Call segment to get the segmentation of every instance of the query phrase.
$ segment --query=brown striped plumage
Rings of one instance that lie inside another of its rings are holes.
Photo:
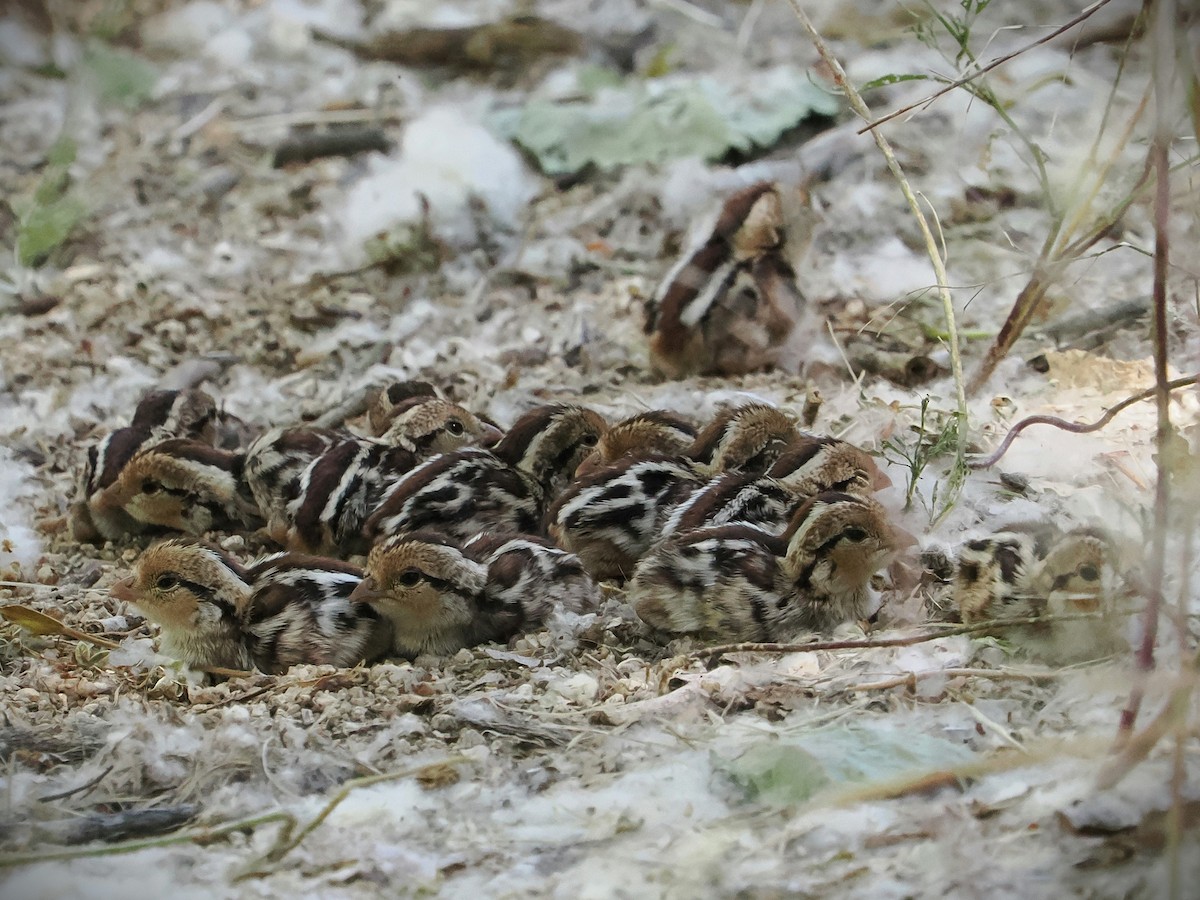
[[[410,450],[364,439],[347,439],[334,446],[308,465],[296,479],[294,495],[284,509],[285,533],[276,537],[289,548],[311,553],[336,553],[342,555],[367,552],[369,546],[362,536],[362,528],[368,517],[386,495],[387,491],[417,466],[420,460]]]
[[[369,605],[391,625],[393,653],[410,659],[422,654],[449,655],[460,649],[491,641],[503,641],[541,622],[556,608],[582,613],[596,605],[599,592],[576,558],[534,537],[523,535],[486,535],[463,544],[438,532],[418,531],[385,538],[373,547],[367,561],[366,576],[351,599]]]
[[[783,531],[800,505],[810,497],[826,491],[839,491],[864,497],[891,484],[867,453],[854,445],[833,438],[805,436],[792,443],[763,475],[747,475],[743,473],[723,473],[679,503],[663,523],[662,534],[666,535],[712,525],[739,523],[752,525],[777,534]]]
[[[102,492],[115,483],[123,468],[135,455],[153,444],[172,438],[188,438],[211,446],[218,437],[218,412],[215,400],[201,389],[185,390],[151,390],[139,401],[129,426],[115,430],[87,448],[85,460],[77,486],[77,499],[71,509],[71,526],[74,537],[81,541],[117,540],[144,531],[147,526],[124,511],[101,502]]]
[[[911,536],[889,524],[885,512],[875,500],[829,491],[807,501],[796,513],[786,531],[778,537],[751,526],[729,525],[701,528],[666,539],[643,558],[629,584],[628,597],[639,617],[656,630],[671,634],[692,634],[709,641],[786,640],[805,630],[823,630],[869,615],[871,602],[869,584],[873,575],[892,561],[899,551],[913,543]]]
[[[595,448],[582,462],[575,473],[576,481],[625,456],[644,456],[650,454],[674,455],[684,452],[696,440],[697,430],[691,422],[667,410],[652,410],[633,415],[611,426],[600,438]]]
[[[1084,526],[1062,532],[1051,524],[1038,522],[1017,524],[991,536],[967,542],[960,551],[952,589],[964,622],[971,624],[982,621],[1092,613],[1098,618],[1055,621],[1051,619],[1031,625],[997,627],[997,633],[1041,657],[1057,662],[1075,662],[1095,658],[1128,648],[1115,607],[1126,591],[1120,571],[1120,553],[1112,537],[1101,529]]]
[[[603,418],[582,406],[558,404],[535,408],[521,417],[493,449],[470,448],[439,456],[419,466],[393,489],[367,521],[363,534],[370,540],[407,531],[430,529],[465,539],[485,530],[500,533],[540,533],[544,505],[560,491],[606,429]]]
[[[704,485],[715,474],[726,471],[760,473],[778,459],[788,445],[799,438],[794,421],[788,414],[767,404],[753,403],[721,411],[680,454],[672,456],[658,454],[626,455],[574,481],[547,512],[547,530],[561,546],[577,554],[595,579],[628,578],[639,560],[660,537],[671,510]]]
[[[358,567],[337,560],[294,553],[279,553],[258,560],[245,571],[254,589],[239,618],[254,664],[265,673],[280,673],[297,664],[348,666],[374,661],[387,654],[391,644],[390,627],[369,607],[349,600],[364,574]]]
[[[363,575],[356,567],[338,561],[289,553],[273,554],[245,567],[221,549],[192,540],[170,539],[151,546],[138,558],[132,575],[112,585],[112,596],[134,604],[161,628],[163,651],[196,668],[258,669],[277,674],[298,663],[349,666],[379,658],[391,643],[387,628],[371,610],[351,603],[349,597]]]
[[[367,420],[371,435],[378,437],[387,431],[399,408],[403,405],[415,400],[438,399],[439,395],[435,387],[429,382],[418,380],[410,380],[399,382],[395,382],[373,391],[367,401]]]
[[[733,194],[725,202],[715,225],[703,243],[688,250],[663,280],[650,307],[646,330],[650,337],[651,362],[656,371],[676,379],[690,374],[740,374],[788,361],[789,343],[806,308],[791,260],[797,256],[797,246],[808,239],[811,228],[811,212],[803,194],[762,181]]]
[[[98,493],[92,504],[102,515],[118,510],[143,525],[174,530],[197,535],[215,528],[238,529],[257,527],[261,523],[256,504],[245,489],[242,477],[242,456],[192,439],[170,439],[145,446],[128,460],[113,483]]]
[[[331,429],[298,426],[270,429],[253,442],[246,451],[243,469],[245,482],[266,522],[267,531],[279,542],[283,544],[289,524],[286,508],[297,496],[297,480],[301,472],[321,455],[349,437],[346,433]]]

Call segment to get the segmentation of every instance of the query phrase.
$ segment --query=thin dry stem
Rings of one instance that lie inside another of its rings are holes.
[[[1177,727],[1181,718],[1186,722],[1195,685],[1195,677],[1189,671],[1172,692],[1162,710],[1142,731],[1129,737],[1121,746],[1117,755],[1110,759],[1101,771],[1097,779],[1097,789],[1106,790],[1115,786],[1139,764],[1143,761],[1165,736]]]
[[[1130,739],[1144,695],[1146,675],[1154,666],[1154,650],[1157,637],[1165,564],[1165,549],[1170,508],[1169,446],[1173,435],[1170,417],[1170,391],[1168,379],[1168,328],[1166,299],[1169,255],[1170,181],[1169,151],[1171,140],[1168,111],[1172,77],[1170,62],[1174,57],[1175,6],[1173,0],[1159,0],[1154,9],[1155,19],[1153,29],[1155,49],[1154,78],[1156,105],[1156,127],[1150,155],[1156,179],[1153,305],[1153,347],[1156,391],[1157,425],[1155,439],[1157,458],[1153,528],[1147,571],[1149,594],[1142,619],[1142,639],[1135,655],[1138,671],[1126,706],[1121,715],[1115,744],[1118,749]]]
[[[948,668],[906,672],[898,676],[878,681],[849,686],[845,690],[853,692],[862,692],[891,689],[897,687],[908,687],[910,691],[915,691],[917,682],[928,678],[937,677],[954,678],[958,677],[971,678],[984,678],[994,680],[1014,680],[1034,682],[1054,680],[1063,676],[1063,670],[1035,672],[1001,669],[996,670],[976,668]]]
[[[872,128],[871,134],[884,157],[891,172],[898,183],[919,226],[929,258],[934,269],[939,295],[942,302],[956,395],[959,421],[958,436],[958,459],[964,460],[968,437],[968,409],[956,318],[945,265],[935,237],[921,208],[920,204],[891,148],[890,144],[878,129]],[[797,0],[789,0],[790,4],[823,60],[833,73],[836,85],[843,91],[855,113],[866,122],[871,122],[870,110],[857,91],[849,81],[844,70]]]
[[[1073,423],[1055,416],[1045,415],[1035,415],[1019,420],[1008,432],[998,448],[987,457],[970,461],[967,465],[973,469],[985,469],[995,465],[1005,454],[1017,436],[1028,427],[1038,424],[1051,425],[1059,429],[1079,434],[1094,432],[1104,427],[1118,414],[1126,408],[1138,402],[1157,396],[1160,389],[1158,384],[1123,400],[1108,409],[1101,418],[1092,423],[1086,424]],[[1200,374],[1168,381],[1166,385],[1168,392],[1199,383]]]
[[[1009,619],[1001,619],[967,625],[946,627],[939,630],[901,637],[851,640],[817,641],[802,643],[756,642],[739,642],[698,649],[687,655],[704,660],[708,660],[734,653],[760,652],[783,653],[882,648],[910,646],[955,635],[980,633],[998,629],[1062,621],[1093,619],[1104,617],[1105,613],[1074,613]]]
[[[858,130],[859,134],[879,128],[878,126],[918,108],[929,106],[937,99],[955,89],[963,86],[1036,47],[1052,40],[1084,21],[1111,0],[1098,0],[1064,25],[1040,38],[1014,51],[996,59],[967,76],[946,84],[940,89],[919,101],[900,108],[893,112],[873,120]]]
[[[194,843],[202,846],[234,833],[274,822],[285,822],[285,830],[290,830],[289,822],[294,826],[295,819],[290,813],[275,812],[244,819],[214,828],[207,828],[156,838],[103,845],[37,853],[12,854],[0,855],[0,869],[51,861],[59,861],[90,857],[109,856],[136,852],[144,849]]]
[[[299,845],[310,834],[317,829],[352,792],[358,789],[422,774],[437,769],[453,766],[470,761],[465,756],[455,755],[435,762],[406,768],[393,772],[353,779],[345,783],[315,817],[297,831],[293,828],[283,829],[273,847],[259,860],[234,879],[239,880],[270,874],[269,865],[278,862]]]

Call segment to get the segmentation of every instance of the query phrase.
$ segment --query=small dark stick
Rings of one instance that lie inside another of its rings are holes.
[[[823,402],[823,399],[820,393],[816,388],[812,388],[807,393],[801,414],[801,423],[804,428],[810,428],[814,425]]]
[[[307,163],[317,159],[335,156],[350,156],[370,150],[386,153],[391,149],[391,144],[381,128],[369,127],[365,128],[341,128],[292,135],[279,144],[275,151],[272,163],[274,168],[281,168],[294,163]]]

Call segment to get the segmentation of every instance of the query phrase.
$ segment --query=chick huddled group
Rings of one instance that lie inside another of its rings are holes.
[[[669,411],[645,412],[611,425],[596,411],[569,402],[537,406],[518,418],[506,432],[419,382],[403,382],[375,392],[359,432],[303,426],[270,429],[252,438],[203,391],[153,392],[139,404],[131,423],[90,448],[72,518],[76,537],[93,541],[172,531],[191,536],[152,543],[112,593],[134,604],[163,629],[163,649],[196,667],[281,671],[296,663],[356,664],[391,656],[445,655],[482,642],[507,639],[561,610],[586,613],[600,603],[599,580],[622,581],[635,613],[654,633],[717,640],[781,640],[868,616],[874,607],[872,579],[915,540],[893,524],[872,493],[889,482],[868,454],[846,442],[802,433],[791,415],[757,402],[725,410],[702,428]],[[285,550],[246,564],[200,538],[207,532],[257,530]]]

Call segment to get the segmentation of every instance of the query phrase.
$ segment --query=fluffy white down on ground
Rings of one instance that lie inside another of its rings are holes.
[[[6,193],[27,196],[64,119],[82,150],[71,174],[95,209],[86,240],[65,268],[5,271],[17,295],[60,299],[47,313],[25,314],[0,299],[0,571],[35,587],[0,588],[0,596],[122,643],[114,652],[0,623],[2,849],[16,853],[53,849],[99,814],[194,807],[178,842],[121,855],[44,862],[0,870],[3,897],[488,896],[602,897],[955,896],[1161,896],[1165,888],[1164,817],[1177,776],[1190,815],[1200,797],[1194,738],[1185,739],[1176,774],[1165,744],[1113,789],[1096,788],[1132,678],[1126,655],[1091,666],[1050,666],[995,639],[954,636],[909,646],[701,659],[689,643],[653,644],[614,588],[600,612],[450,658],[342,671],[307,667],[208,686],[152,652],[154,631],[105,590],[137,558],[138,546],[79,547],[62,528],[85,447],[126,420],[147,387],[199,382],[247,422],[270,425],[317,417],[369,383],[423,376],[506,425],[535,401],[579,397],[609,417],[665,406],[703,418],[730,401],[761,399],[798,409],[814,385],[824,398],[815,427],[877,451],[895,485],[880,500],[927,547],[947,547],[1029,518],[1107,525],[1134,564],[1144,557],[1153,470],[1154,409],[1139,404],[1091,436],[1031,427],[998,468],[1030,482],[1019,497],[993,472],[972,472],[952,509],[934,520],[947,472],[942,460],[921,471],[905,511],[909,469],[891,446],[911,447],[923,397],[940,413],[954,407],[946,374],[914,390],[861,372],[825,334],[816,371],[659,383],[648,377],[640,311],[694,221],[730,190],[767,176],[799,181],[799,161],[824,175],[812,186],[824,216],[802,272],[805,293],[827,311],[858,308],[867,331],[924,302],[932,274],[906,207],[869,139],[843,124],[808,143],[735,168],[689,160],[554,187],[484,126],[488,107],[521,102],[523,88],[427,77],[313,41],[308,25],[347,37],[362,33],[377,3],[272,1],[172,4],[141,31],[160,78],[146,107],[75,110],[74,86],[15,69],[0,78],[11,164],[0,171]],[[941,215],[955,299],[973,363],[1025,282],[1050,217],[1018,143],[984,104],[955,93],[887,131],[920,192]],[[1016,419],[1037,412],[1085,422],[1153,380],[1143,321],[1089,352],[1032,333],[970,404],[976,442],[990,448]],[[1050,45],[1031,51],[993,78],[1013,120],[1045,148],[1054,196],[1070,198],[1118,67],[1115,49]],[[538,11],[587,30],[652,20],[700,72],[815,59],[785,4],[729,5],[720,29],[699,4],[553,2]],[[1049,318],[1149,295],[1152,219],[1139,201],[1096,255],[1072,266],[1057,285]],[[349,102],[395,115],[394,151],[271,171],[261,160],[288,129],[280,121]],[[831,35],[883,29],[880,47],[835,40],[854,81],[946,66],[881,13],[833,2],[809,5]],[[439,274],[308,279],[363,263],[365,239],[420,221],[425,197],[435,237],[451,249]],[[466,24],[512,8],[501,3],[388,4],[375,25]],[[1044,32],[1001,25],[1066,21],[1069,4],[1020,3],[996,23],[995,54]],[[894,596],[881,614],[881,636],[915,635],[932,614],[919,599]],[[1158,672],[1147,682],[1146,722],[1173,688],[1180,649],[1165,623]],[[1198,322],[1184,286],[1171,300],[1177,359],[1195,358]],[[1194,215],[1172,220],[1181,286],[1200,245]],[[295,847],[283,850],[349,779],[392,773],[395,778],[355,789]],[[929,83],[904,82],[870,98],[881,110],[921,97]],[[1199,438],[1194,393],[1172,405],[1186,440]],[[1185,884],[1200,878],[1194,831],[1184,833]],[[1170,559],[1196,559],[1183,528],[1173,533]],[[1145,77],[1149,58],[1136,44],[1125,78]],[[1124,148],[1117,167],[1140,171],[1142,147]],[[226,549],[250,557],[262,543],[234,535]],[[252,823],[199,842],[187,835],[245,820]],[[1194,561],[1169,587],[1200,580]],[[1048,374],[1024,361],[1045,354]],[[47,44],[43,61],[70,55]]]

